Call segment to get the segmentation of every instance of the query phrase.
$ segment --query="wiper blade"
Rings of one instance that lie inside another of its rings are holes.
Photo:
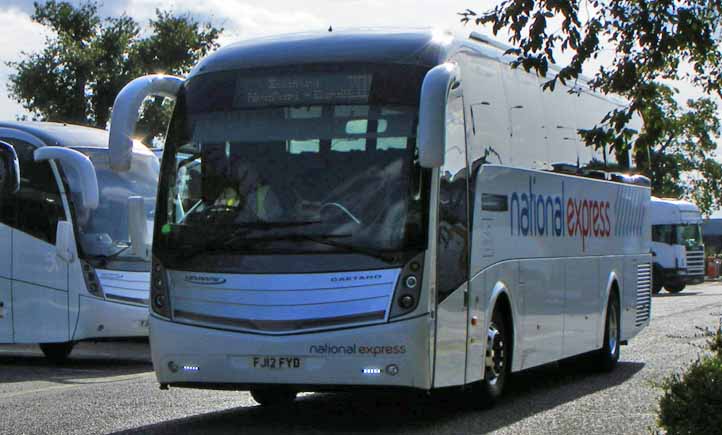
[[[130,244],[129,246],[124,247],[109,255],[96,255],[95,258],[99,259],[102,263],[102,267],[106,267],[111,260],[113,260],[126,251],[130,248]]]
[[[245,241],[252,242],[281,241],[309,241],[341,249],[353,253],[357,253],[372,257],[388,263],[396,261],[396,255],[383,251],[371,248],[358,246],[339,242],[333,239],[352,237],[350,234],[326,234],[322,235],[302,234],[286,234],[273,236],[248,238],[244,239]]]
[[[186,261],[205,252],[226,251],[232,245],[242,239],[253,230],[258,229],[265,230],[277,228],[288,228],[306,226],[322,222],[320,221],[288,221],[284,222],[262,221],[254,221],[235,224],[233,226],[238,228],[227,234],[223,234],[195,248],[193,248],[184,254],[181,254],[181,258]]]

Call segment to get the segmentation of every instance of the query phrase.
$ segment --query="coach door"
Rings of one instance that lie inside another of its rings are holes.
[[[437,318],[434,386],[439,387],[464,384],[465,378],[467,326],[467,313],[465,300],[467,296],[469,273],[468,250],[469,244],[468,233],[468,181],[464,107],[461,86],[451,91],[447,105],[445,163],[440,169],[436,279]]]

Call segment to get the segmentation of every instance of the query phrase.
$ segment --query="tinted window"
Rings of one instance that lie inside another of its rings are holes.
[[[674,227],[673,225],[652,225],[652,241],[657,242],[671,244],[673,243]]]
[[[445,162],[440,172],[438,252],[437,256],[438,302],[442,301],[468,279],[468,190],[467,165],[463,101],[461,97],[456,97],[449,100],[447,112],[446,147]]]
[[[36,147],[21,141],[9,141],[15,148],[18,156],[21,176],[20,191],[12,197],[5,200],[9,207],[4,207],[3,219],[10,225],[32,236],[50,243],[55,244],[57,221],[65,218],[62,203],[55,177],[48,162],[35,162],[33,156]]]

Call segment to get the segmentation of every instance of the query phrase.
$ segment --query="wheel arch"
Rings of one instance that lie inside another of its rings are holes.
[[[619,322],[620,330],[623,330],[622,327],[623,316],[621,316],[622,304],[622,293],[621,280],[616,270],[612,270],[609,274],[603,295],[602,304],[603,302],[603,309],[598,324],[598,338],[597,343],[598,347],[603,346],[605,325],[610,296],[614,293],[616,293],[618,306],[620,311]]]
[[[506,325],[511,331],[512,345],[511,349],[512,371],[518,371],[521,364],[516,362],[517,348],[519,343],[517,321],[518,317],[515,302],[506,283],[502,281],[498,281],[492,288],[488,306],[487,307],[485,327],[484,331],[488,330],[494,311],[499,303],[500,308],[504,310],[506,321]],[[485,348],[486,351],[486,344],[484,344]]]

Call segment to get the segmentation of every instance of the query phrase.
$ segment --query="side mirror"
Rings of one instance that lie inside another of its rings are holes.
[[[175,98],[183,82],[182,78],[165,75],[148,75],[136,79],[127,84],[116,97],[112,111],[109,142],[110,156],[110,167],[115,171],[122,172],[130,170],[134,134],[138,119],[138,114],[144,100],[150,96],[160,96],[170,98]]]
[[[431,168],[437,168],[444,165],[446,132],[446,107],[450,91],[460,83],[460,72],[457,65],[446,63],[435,67],[427,73],[422,84],[420,103],[418,143],[419,153],[419,162],[422,167]]]
[[[145,259],[149,259],[148,226],[147,219],[145,213],[145,206],[143,197],[137,196],[132,196],[128,198],[128,223],[132,255]]]
[[[35,161],[53,160],[60,162],[68,177],[67,177],[72,191],[79,194],[82,201],[81,206],[88,209],[97,209],[99,202],[99,190],[95,167],[88,157],[77,151],[69,148],[59,147],[42,147],[35,150],[34,156]]]
[[[68,263],[72,262],[76,257],[76,247],[73,228],[72,224],[67,221],[58,221],[56,236],[56,254],[59,258]]]
[[[14,147],[8,143],[0,141],[0,195],[5,195],[17,193],[20,187],[20,175],[19,162]]]

